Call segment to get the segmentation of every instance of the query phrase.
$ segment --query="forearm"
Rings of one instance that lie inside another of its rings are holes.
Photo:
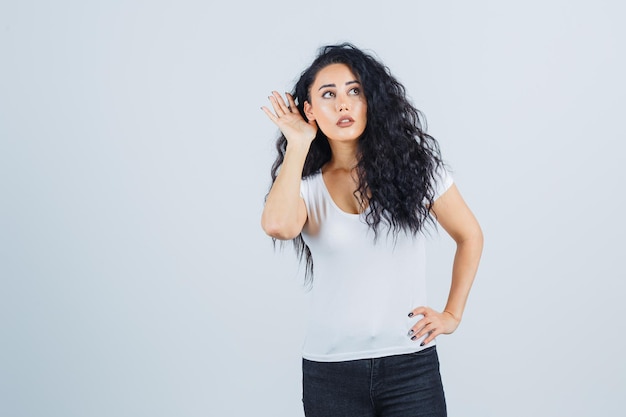
[[[303,166],[309,149],[309,145],[301,144],[288,144],[283,163],[267,197],[262,216],[262,226],[266,233],[273,237],[280,239],[291,239],[299,234],[305,219],[302,219],[300,189]]]
[[[479,229],[475,235],[460,242],[457,242],[457,247],[452,270],[452,279],[449,296],[444,310],[453,316],[457,321],[461,320],[470,291],[472,285],[478,268],[483,246],[483,236]]]

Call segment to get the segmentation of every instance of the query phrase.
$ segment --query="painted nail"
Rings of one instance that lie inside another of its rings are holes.
[[[408,317],[412,317],[413,316],[413,312],[412,312],[408,314]]]
[[[414,334],[414,330],[411,330],[408,332],[408,336],[412,336]]]
[[[424,346],[425,344],[423,341],[420,345],[420,346]]]
[[[412,341],[416,340],[417,336],[413,336],[412,338],[411,336],[411,340],[414,340]]]

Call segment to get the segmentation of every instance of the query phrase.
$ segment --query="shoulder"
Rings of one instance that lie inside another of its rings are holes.
[[[319,187],[319,181],[321,178],[321,170],[319,170],[302,178],[301,185],[301,189],[307,188],[305,189],[307,189],[315,187]]]
[[[313,181],[317,179],[321,176],[322,172],[321,169],[320,169],[302,178],[302,181],[305,182],[309,181]]]
[[[453,185],[454,181],[453,177],[449,169],[443,165],[438,165],[435,169],[433,175],[433,182],[432,186],[435,192],[433,201],[435,200],[443,194]]]
[[[300,191],[301,197],[307,200],[320,191],[321,187],[320,178],[321,180],[321,169],[315,172],[302,178],[301,182]]]

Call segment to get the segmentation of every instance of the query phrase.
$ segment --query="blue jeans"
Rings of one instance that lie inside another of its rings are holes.
[[[447,416],[445,398],[439,368],[439,363],[436,347],[434,346],[415,353],[390,356],[380,358],[335,362],[319,362],[303,359],[303,404],[306,417],[441,417]]]

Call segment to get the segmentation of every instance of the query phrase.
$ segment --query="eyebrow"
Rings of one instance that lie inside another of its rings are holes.
[[[336,85],[334,84],[324,84],[326,85],[322,85],[318,90],[319,91],[324,88],[331,87],[336,87]],[[360,84],[360,82],[356,80],[352,80],[354,81],[349,81],[345,83],[346,87],[347,85],[356,84]]]

